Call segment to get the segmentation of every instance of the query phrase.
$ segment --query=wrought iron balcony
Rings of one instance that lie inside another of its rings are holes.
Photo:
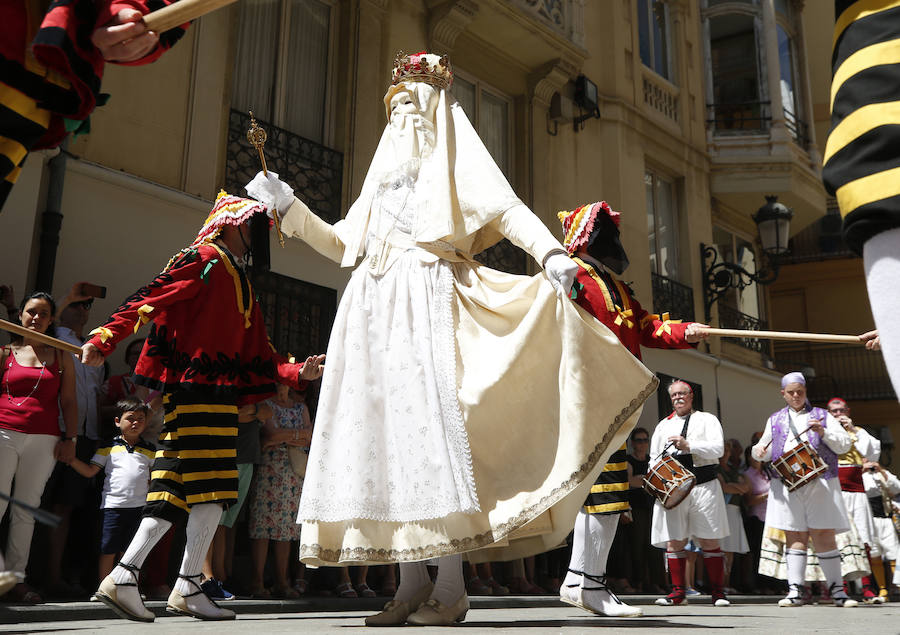
[[[679,319],[686,322],[695,320],[694,313],[694,302],[692,288],[670,278],[655,273],[651,273],[653,300],[653,312],[661,315],[668,312],[672,319]]]
[[[722,103],[707,104],[707,127],[712,130],[715,135],[746,135],[767,133],[771,125],[771,105],[769,101],[760,102]]]
[[[809,125],[804,121],[797,118],[796,114],[784,108],[785,126],[800,148],[806,149],[809,143]]]
[[[268,168],[277,173],[313,211],[332,224],[340,219],[343,155],[339,152],[263,121],[258,121],[268,134],[265,151]],[[249,115],[232,109],[229,120],[225,178],[226,189],[233,195],[244,195],[244,185],[260,170],[257,150],[245,139],[249,123]]]
[[[724,328],[747,330],[767,330],[766,322],[720,302],[718,305],[719,327]],[[722,338],[740,346],[756,352],[771,356],[771,343],[768,339],[748,338]]]
[[[528,274],[528,262],[529,258],[528,254],[518,247],[512,244],[509,240],[505,238],[491,247],[476,255],[475,259],[483,264],[495,269],[509,273],[518,274]]]
[[[780,343],[776,344],[774,361],[777,369],[785,373],[800,370],[806,374],[808,395],[812,403],[821,404],[834,396],[840,396],[848,400],[887,400],[896,401],[896,396],[886,369],[881,352],[870,351],[861,347],[818,345],[810,343]]]

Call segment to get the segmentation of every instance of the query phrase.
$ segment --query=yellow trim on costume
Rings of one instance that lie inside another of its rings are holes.
[[[235,286],[236,298],[239,312],[243,314],[245,320],[244,324],[245,330],[251,326],[250,317],[254,300],[252,287],[248,278],[246,281],[248,286],[248,305],[244,308],[243,301],[243,295],[240,275],[232,265],[230,260],[218,246],[211,242],[209,244],[219,253],[220,257],[228,272],[232,277]]]
[[[608,483],[594,484],[591,488],[590,493],[603,493],[627,491],[629,488],[629,484],[625,481],[620,483]]]
[[[113,337],[113,332],[109,329],[103,326],[96,328],[89,333],[89,336],[96,335],[100,336],[101,343],[104,343]]]
[[[875,201],[886,199],[900,194],[900,168],[894,168],[862,177],[846,184],[837,189],[836,194],[842,216],[846,216],[857,208]]]
[[[190,495],[186,498],[189,505],[193,505],[210,501],[233,499],[238,499],[238,491],[221,491],[219,492],[211,492],[207,493]]]
[[[670,325],[682,324],[682,320],[671,320],[669,312],[664,312],[661,317],[657,314],[652,314],[650,317],[650,321],[657,320],[661,320],[661,324],[655,332],[655,337],[660,337],[663,332],[670,335],[672,333]]]
[[[238,478],[239,475],[237,470],[221,470],[217,471],[195,472],[187,473],[183,475],[184,482],[188,482],[201,480]]]
[[[606,463],[602,471],[604,472],[617,471],[623,471],[627,469],[627,462],[613,463]]]
[[[591,506],[585,505],[584,508],[585,512],[591,514],[609,512],[622,512],[630,510],[630,504],[626,501],[622,502]]]
[[[157,479],[168,480],[179,483],[183,483],[182,475],[176,472],[165,470],[156,470],[151,472],[151,479]]]
[[[634,322],[628,318],[634,317],[632,309],[622,310],[617,305],[618,314],[615,319],[614,323],[617,327],[624,323],[627,328],[631,328],[634,326]]]
[[[613,312],[617,308],[605,283],[593,267],[593,266],[585,262],[577,257],[573,256],[572,259],[588,273],[592,279],[596,282],[602,293],[606,303],[606,307],[609,312]]]
[[[71,82],[58,71],[48,68],[37,60],[29,48],[25,55],[24,64],[25,69],[31,73],[38,76],[45,81],[56,85],[64,89],[71,89]]]
[[[844,10],[836,20],[834,29],[832,50],[843,32],[856,20],[884,11],[900,6],[900,0],[859,0]]]
[[[149,323],[151,320],[151,318],[147,316],[154,310],[154,307],[148,304],[143,304],[137,309],[138,317],[134,327],[134,333],[136,334],[142,325]]]
[[[164,501],[188,512],[190,511],[187,502],[176,496],[168,492],[163,491],[161,492],[152,492],[148,493],[146,500],[148,503],[158,501]]]
[[[833,112],[835,96],[845,82],[856,74],[874,66],[894,64],[900,63],[900,39],[896,39],[871,45],[857,51],[847,58],[834,73],[831,90],[830,107]]]
[[[10,183],[15,184],[22,170],[20,166],[16,165],[6,176],[4,180]]]
[[[849,114],[829,133],[823,163],[827,163],[834,154],[864,134],[880,126],[900,121],[900,101],[893,101],[866,105]]]
[[[159,438],[160,441],[173,441],[178,439],[178,432],[168,432],[160,435]]]
[[[24,159],[28,152],[24,145],[15,140],[6,137],[0,136],[0,155],[6,156],[12,164],[18,164]]]
[[[238,432],[238,427],[222,427],[200,426],[194,426],[192,427],[180,427],[177,432],[179,438],[183,438],[187,436],[237,436]]]
[[[218,450],[157,450],[154,458],[169,458],[192,459],[230,458],[236,458],[236,449],[222,449]]]
[[[36,100],[33,99],[4,83],[0,82],[0,102],[7,108],[15,112],[19,115],[45,128],[49,126],[51,115],[50,111],[38,106]]]
[[[166,414],[164,420],[167,423],[177,418],[179,414],[208,413],[237,414],[238,410],[237,405],[208,404],[191,404],[187,405],[177,405],[171,412]]]
[[[107,456],[109,455],[112,449],[111,447],[101,447],[103,448],[98,448],[95,453],[96,455]]]

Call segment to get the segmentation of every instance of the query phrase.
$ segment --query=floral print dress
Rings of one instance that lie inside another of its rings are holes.
[[[300,536],[301,525],[296,522],[303,479],[293,471],[288,453],[288,445],[280,444],[263,451],[261,462],[257,467],[249,501],[249,538],[285,541],[298,540]],[[273,424],[280,429],[303,429],[302,413],[305,405],[301,403],[291,408],[281,407],[271,399],[266,402],[273,410]]]

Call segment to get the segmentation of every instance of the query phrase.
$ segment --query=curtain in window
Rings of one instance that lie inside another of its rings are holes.
[[[244,0],[237,5],[239,9],[236,62],[234,67],[232,108],[245,112],[252,109],[258,118],[271,122],[275,121],[274,104],[274,90],[280,17],[280,0]]]
[[[481,98],[481,105],[478,129],[480,135],[484,142],[486,147],[504,174],[509,178],[509,107],[506,101],[486,91],[482,91]]]
[[[779,24],[777,30],[779,53],[780,83],[782,102],[785,117],[789,128],[796,129],[797,117],[797,108],[794,85],[792,43],[790,37]]]
[[[284,86],[285,104],[283,127],[303,137],[321,143],[323,139],[328,62],[331,7],[318,0],[289,0],[290,18]]]
[[[677,246],[677,214],[675,196],[673,183],[648,172],[645,176],[645,183],[648,219],[648,228],[651,271],[675,280],[679,280],[679,258]]]
[[[475,126],[477,122],[476,117],[476,100],[475,85],[459,77],[455,77],[452,85],[451,92],[457,100],[470,121]]]

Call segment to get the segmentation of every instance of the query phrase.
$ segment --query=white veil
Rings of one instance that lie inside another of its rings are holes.
[[[422,157],[417,186],[427,188],[427,209],[418,215],[419,221],[412,232],[416,242],[425,243],[441,240],[453,244],[473,234],[482,233],[475,242],[479,250],[490,246],[503,237],[485,226],[506,211],[522,203],[491,156],[458,103],[447,90],[419,82],[402,82],[390,87],[384,99],[387,108],[393,95],[405,87],[421,101],[426,93],[422,87],[439,91],[434,120],[434,146],[431,153]],[[386,126],[371,163],[358,199],[353,203],[345,218],[334,226],[335,231],[346,247],[340,266],[352,266],[362,253],[372,202],[382,177],[397,167],[398,161],[391,138],[392,128],[390,121]]]

